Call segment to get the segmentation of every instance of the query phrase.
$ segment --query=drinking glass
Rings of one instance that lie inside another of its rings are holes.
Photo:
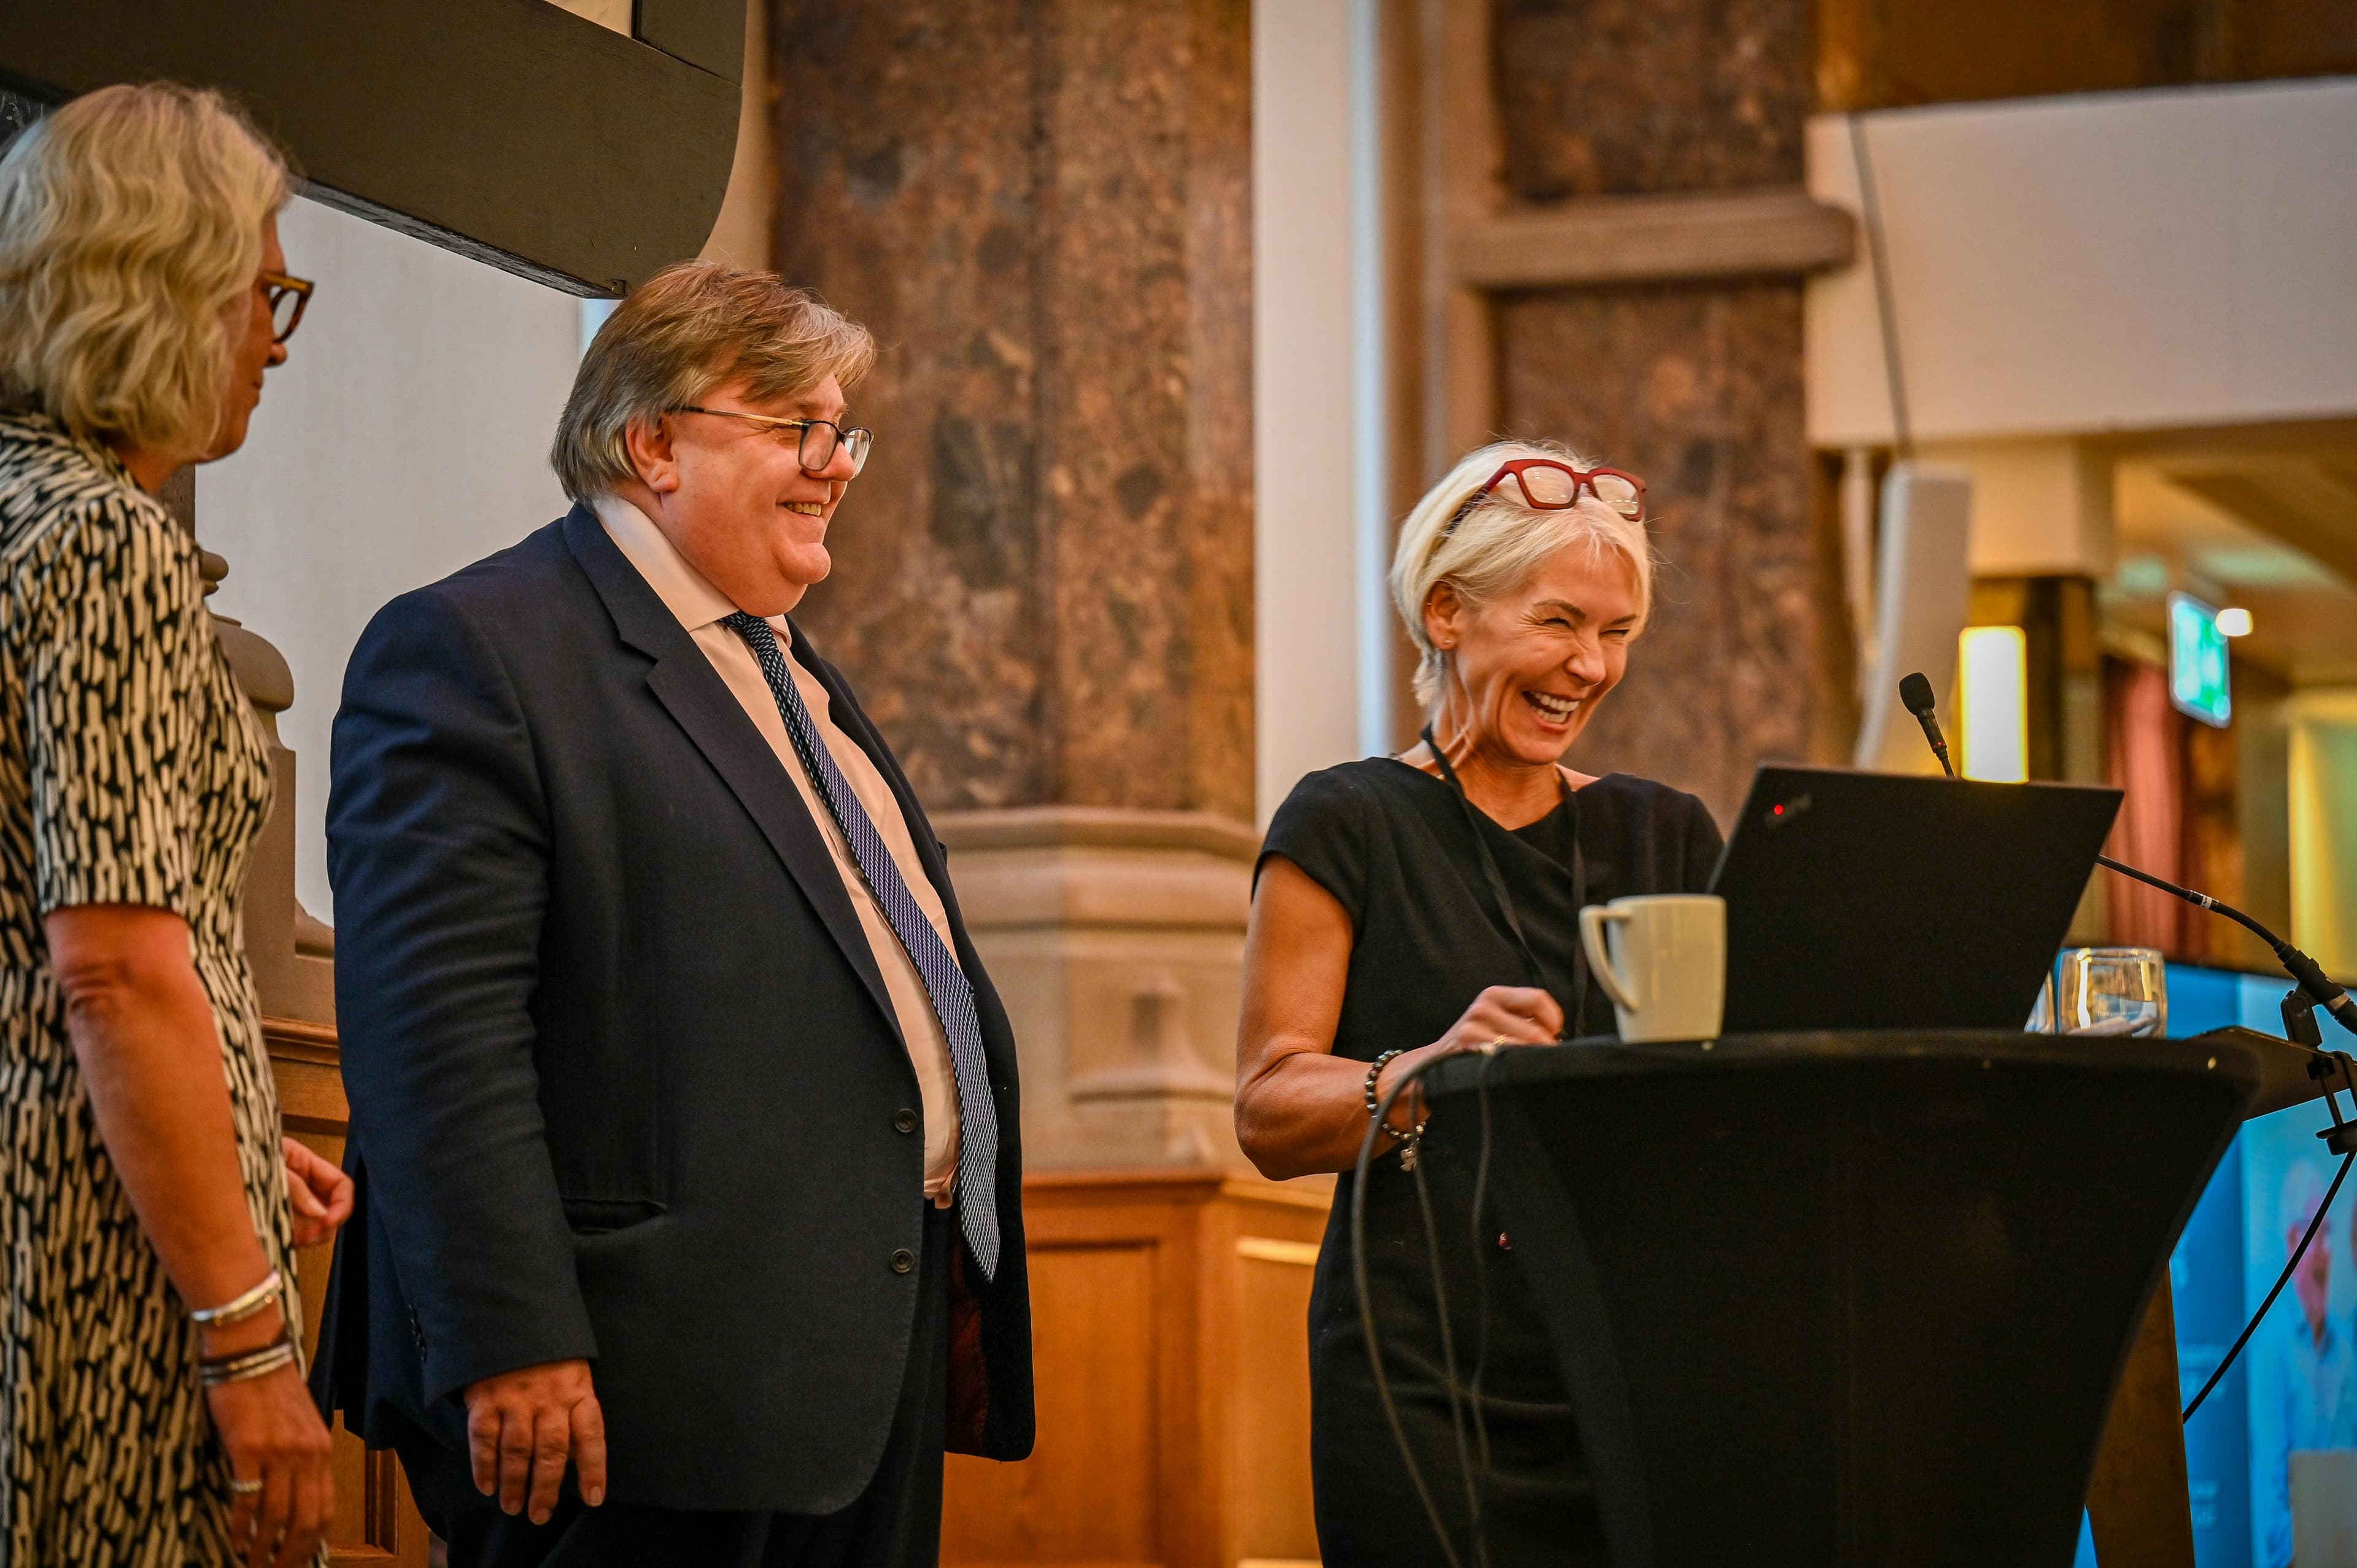
[[[2081,948],[2063,950],[2055,978],[2053,1016],[2058,1032],[2072,1036],[2159,1036],[2165,1032],[2167,1014],[2164,959],[2159,950],[2143,948]]]
[[[2025,1027],[2025,1032],[2046,1034],[2059,1033],[2056,1013],[2055,974],[2053,966],[2050,965]]]

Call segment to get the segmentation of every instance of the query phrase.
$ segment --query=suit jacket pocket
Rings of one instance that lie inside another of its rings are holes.
[[[601,1198],[565,1197],[560,1200],[567,1224],[576,1236],[600,1235],[627,1230],[666,1214],[668,1206],[649,1198]]]

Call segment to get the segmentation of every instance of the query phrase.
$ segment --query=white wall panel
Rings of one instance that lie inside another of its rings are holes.
[[[307,201],[296,200],[280,220],[289,270],[319,285],[285,366],[271,371],[244,449],[197,472],[199,540],[229,559],[231,575],[213,603],[277,645],[295,672],[296,703],[280,720],[282,738],[297,753],[297,892],[312,913],[331,920],[323,839],[330,731],[347,658],[366,621],[386,600],[515,542],[567,506],[544,458],[578,353],[578,304],[574,298]]]
[[[2112,94],[1882,113],[1866,118],[1868,145],[1885,225],[1910,416],[1919,440],[2233,424],[2348,414],[2357,407],[2357,80],[2321,82]],[[1862,245],[1858,264],[1809,285],[1806,338],[1810,436],[1821,446],[1889,443],[1892,435],[1872,279]],[[1822,199],[1860,208],[1848,120],[1822,115],[1809,127],[1809,186]]]
[[[1359,423],[1353,415],[1358,355],[1354,343],[1353,0],[1262,0],[1254,6],[1254,117],[1256,771],[1257,812],[1263,824],[1303,774],[1360,755],[1357,497]]]

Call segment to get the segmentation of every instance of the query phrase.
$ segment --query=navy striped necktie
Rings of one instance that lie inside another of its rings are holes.
[[[914,898],[873,822],[817,733],[770,625],[757,617],[737,611],[724,622],[746,641],[760,666],[813,790],[834,817],[875,900],[920,973],[949,1045],[955,1077],[960,1121],[957,1202],[963,1234],[985,1280],[994,1279],[1001,1252],[995,1186],[998,1130],[974,991],[952,954]]]

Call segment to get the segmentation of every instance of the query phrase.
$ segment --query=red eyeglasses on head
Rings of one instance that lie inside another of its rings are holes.
[[[1511,478],[1523,504],[1536,510],[1566,510],[1575,505],[1583,490],[1628,521],[1641,521],[1645,516],[1645,484],[1639,477],[1615,468],[1602,467],[1582,471],[1554,458],[1526,458],[1507,461],[1461,504],[1444,532],[1451,532],[1491,490]]]

